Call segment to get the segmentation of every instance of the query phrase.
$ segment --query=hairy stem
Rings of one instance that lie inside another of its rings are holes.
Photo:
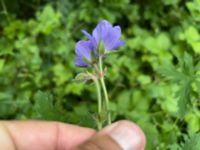
[[[104,74],[102,60],[102,56],[99,56],[99,64],[100,76],[100,80],[104,95],[105,99],[106,110],[107,112],[107,117],[108,125],[111,124],[111,118],[110,111],[109,100],[107,90],[104,79]]]
[[[98,99],[98,119],[97,124],[98,130],[102,129],[102,125],[103,123],[101,118],[102,114],[102,98],[100,85],[98,80],[96,79],[94,80],[96,87]]]

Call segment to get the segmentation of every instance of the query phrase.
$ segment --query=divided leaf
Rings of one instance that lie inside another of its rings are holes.
[[[187,80],[189,81],[185,81],[177,93],[177,95],[179,98],[178,103],[179,109],[179,113],[181,117],[184,117],[187,112],[187,106],[190,100],[191,84],[191,80]]]
[[[187,140],[183,146],[182,150],[199,150],[200,146],[200,133],[197,133],[195,134],[190,138]]]

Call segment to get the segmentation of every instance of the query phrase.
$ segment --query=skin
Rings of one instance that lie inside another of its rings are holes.
[[[51,150],[68,150],[72,149],[78,145],[82,143],[91,137],[96,133],[96,131],[92,129],[80,127],[72,125],[56,122],[33,121],[32,121],[0,121],[0,142],[1,148],[2,148],[10,150],[28,150],[26,149],[33,150],[42,150],[46,149]]]
[[[103,146],[107,145],[105,149],[109,149],[108,144],[110,147],[114,146],[118,146],[114,149],[119,149],[119,145],[111,140],[105,140],[104,136],[108,138],[108,134],[114,133],[118,133],[118,138],[123,135],[124,136],[133,137],[132,140],[127,140],[132,143],[135,150],[144,150],[145,142],[145,136],[140,128],[135,124],[129,121],[123,120],[125,121],[120,121],[113,124],[105,128],[97,133],[94,129],[86,128],[68,124],[58,122],[38,121],[0,121],[0,145],[1,149],[12,150],[42,150],[46,149],[51,150],[71,150],[75,148],[82,143],[86,141],[91,141],[98,138],[100,138],[94,142],[98,143],[102,141],[107,143]],[[127,128],[130,131],[126,135],[119,133],[119,131],[127,132]],[[136,139],[140,139],[140,144],[138,144]],[[124,140],[120,140],[124,145]],[[119,128],[123,128],[121,131]]]

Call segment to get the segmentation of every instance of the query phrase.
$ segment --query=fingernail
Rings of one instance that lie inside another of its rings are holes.
[[[122,149],[123,150],[144,150],[145,144],[145,138],[144,134],[140,128],[136,125],[129,121],[122,121],[115,123],[112,125],[105,128],[105,132],[109,135],[119,144]]]

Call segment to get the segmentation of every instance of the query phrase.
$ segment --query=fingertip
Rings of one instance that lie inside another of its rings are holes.
[[[121,120],[123,121],[119,121],[119,126],[124,126],[128,127],[131,132],[132,129],[132,134],[134,134],[138,140],[139,145],[140,145],[138,150],[143,150],[145,149],[146,141],[146,137],[142,129],[136,124],[130,121],[126,120]]]
[[[111,136],[116,142],[117,143],[120,145],[123,150],[128,150],[132,149],[137,150],[144,150],[146,142],[146,138],[144,133],[140,127],[134,123],[130,121],[126,120],[123,120],[116,122],[102,130],[103,131],[99,134],[107,134]]]

